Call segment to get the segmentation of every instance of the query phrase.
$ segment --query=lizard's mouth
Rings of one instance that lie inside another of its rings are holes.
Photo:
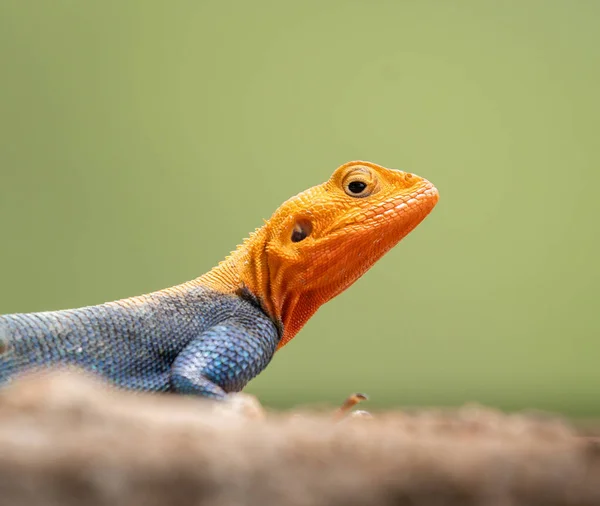
[[[299,291],[310,292],[320,291],[323,302],[331,298],[351,284],[420,223],[435,206],[439,198],[437,189],[429,182],[425,181],[422,185],[403,195],[383,201],[383,204],[367,205],[357,212],[346,216],[332,225],[324,232],[315,233],[307,246],[302,266],[302,275],[297,277],[303,281],[295,289]],[[358,215],[366,218],[357,219]]]

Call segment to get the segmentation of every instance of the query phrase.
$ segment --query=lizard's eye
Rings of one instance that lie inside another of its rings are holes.
[[[361,181],[351,181],[348,185],[348,189],[350,193],[357,195],[359,195],[366,189],[367,185],[365,182]]]
[[[365,168],[357,168],[347,174],[343,181],[342,185],[345,192],[349,197],[360,198],[367,197],[376,191],[377,187],[377,183],[376,178],[372,172]]]

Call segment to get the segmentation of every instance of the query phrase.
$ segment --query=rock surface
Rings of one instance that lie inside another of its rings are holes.
[[[466,407],[453,412],[432,410],[411,413],[393,412],[377,414],[374,418],[348,418],[335,424],[330,415],[314,413],[265,413],[249,396],[238,396],[227,404],[216,404],[193,398],[159,395],[138,395],[110,389],[90,378],[72,373],[55,373],[49,376],[25,378],[0,390],[0,505],[15,506],[114,506],[195,505],[310,506],[315,505],[508,506],[600,505],[600,446],[557,419],[504,414],[478,407]]]

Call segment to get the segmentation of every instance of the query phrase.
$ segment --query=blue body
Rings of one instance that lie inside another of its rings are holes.
[[[239,391],[270,362],[281,337],[275,324],[251,299],[233,294],[223,294],[196,284],[178,287],[138,297],[79,309],[0,316],[0,384],[22,372],[66,364],[78,366],[104,377],[118,386],[136,390],[187,393],[222,399],[228,392]]]

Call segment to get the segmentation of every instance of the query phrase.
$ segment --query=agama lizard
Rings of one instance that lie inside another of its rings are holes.
[[[370,162],[354,161],[340,166],[327,182],[309,189],[284,202],[264,225],[256,230],[224,260],[207,273],[191,281],[149,294],[77,309],[0,316],[0,384],[23,371],[61,365],[75,365],[104,377],[118,386],[135,390],[173,392],[223,399],[228,393],[239,391],[269,363],[274,353],[292,339],[320,306],[346,289],[425,218],[438,201],[438,192],[430,182],[411,173],[388,169]]]

